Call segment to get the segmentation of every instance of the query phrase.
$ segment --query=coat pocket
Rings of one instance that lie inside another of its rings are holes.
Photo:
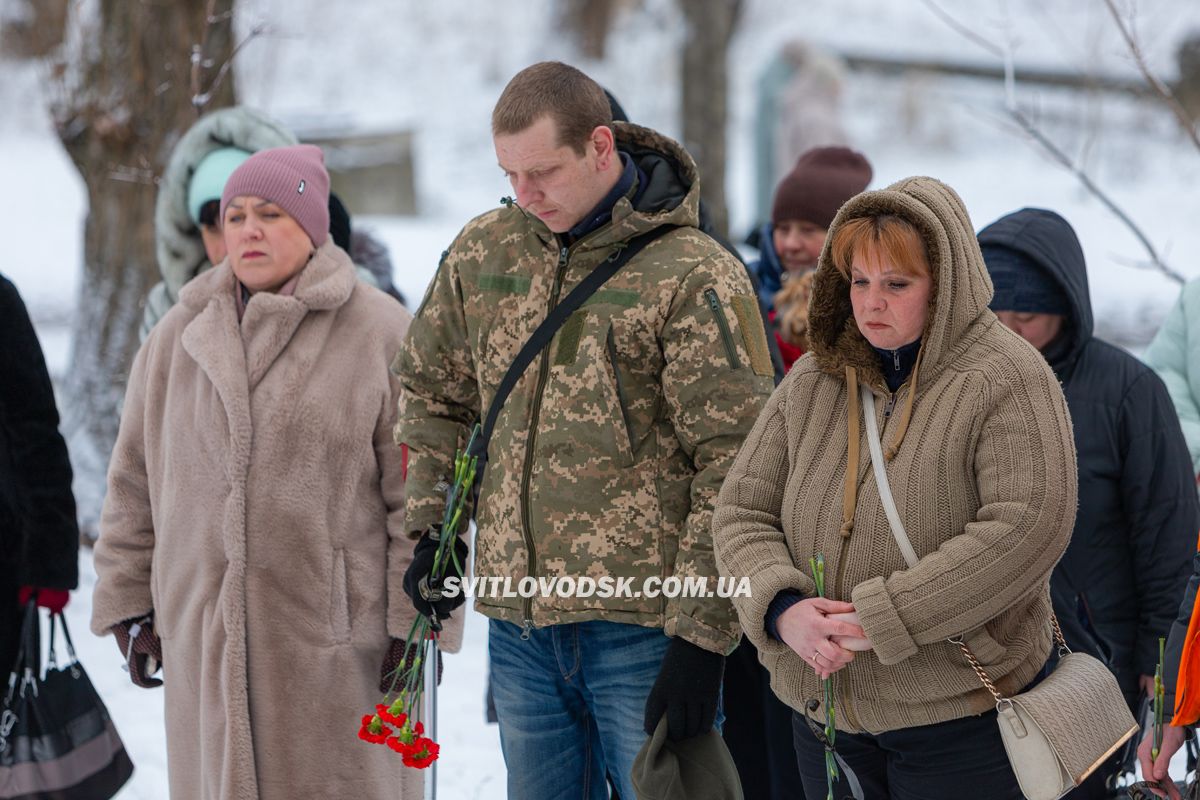
[[[348,579],[344,549],[338,548],[333,551],[332,565],[330,582],[330,622],[333,641],[337,643],[346,643],[350,641],[351,627],[351,616]]]
[[[629,445],[632,453],[633,444],[632,427],[628,410],[628,399],[621,371],[613,328],[610,324],[607,331],[606,340],[606,347],[609,365],[611,370],[625,438]]]
[[[163,579],[162,575],[163,567],[160,548],[156,547],[152,554],[151,559],[150,590],[155,632],[161,638],[169,638],[172,634],[173,626],[166,611],[167,605],[164,601],[164,596],[162,588]]]
[[[585,308],[574,313],[568,320],[554,344],[550,368],[541,400],[537,439],[539,458],[549,458],[599,471],[624,470],[634,462],[628,411],[621,398],[623,376],[618,364],[611,362],[617,349],[612,337],[611,320],[590,312]]]

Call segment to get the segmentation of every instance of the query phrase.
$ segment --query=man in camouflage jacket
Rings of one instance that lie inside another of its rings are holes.
[[[492,117],[497,155],[517,198],[469,222],[445,254],[394,366],[403,386],[396,440],[408,447],[407,518],[416,537],[441,523],[455,450],[463,447],[519,350],[553,307],[600,263],[642,232],[663,231],[568,319],[515,386],[498,417],[478,500],[475,575],[507,579],[513,594],[522,578],[624,578],[626,591],[518,596],[494,590],[475,597],[475,608],[489,617],[495,696],[512,797],[601,796],[607,771],[623,797],[634,797],[628,774],[636,750],[665,714],[675,740],[704,732],[713,726],[724,656],[736,645],[740,633],[730,601],[718,596],[710,528],[713,502],[731,462],[773,388],[773,373],[754,292],[740,263],[697,228],[699,189],[695,164],[680,145],[646,128],[612,121],[602,89],[573,67],[545,62],[522,71],[506,88]],[[647,596],[645,579],[707,577],[706,597]]]

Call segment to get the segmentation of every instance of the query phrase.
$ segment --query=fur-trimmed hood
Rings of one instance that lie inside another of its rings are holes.
[[[831,258],[831,244],[838,227],[853,219],[881,214],[895,214],[911,222],[922,234],[934,280],[930,314],[922,339],[920,381],[934,380],[970,327],[984,315],[992,316],[988,308],[994,291],[965,207],[954,189],[930,177],[908,177],[881,190],[864,192],[846,203],[833,221],[818,263],[809,318],[810,345],[821,371],[841,376],[847,367],[855,367],[859,376],[871,386],[887,391],[876,352],[861,334],[854,321],[849,294],[849,282],[838,271]]]
[[[175,302],[183,285],[209,266],[198,228],[189,215],[187,204],[187,192],[191,177],[200,161],[213,150],[233,146],[253,153],[263,149],[297,144],[297,139],[279,123],[262,113],[247,107],[233,107],[215,111],[203,117],[184,134],[174,149],[162,177],[156,200],[155,221],[157,263],[170,301]]]
[[[594,235],[589,235],[581,247],[585,249],[605,249],[660,226],[699,227],[700,188],[698,170],[694,160],[679,143],[655,131],[632,123],[613,122],[617,150],[629,154],[647,179],[647,186],[639,191],[636,209],[629,197],[621,197],[613,207],[611,224]],[[556,235],[535,215],[523,211],[538,237],[549,243]]]

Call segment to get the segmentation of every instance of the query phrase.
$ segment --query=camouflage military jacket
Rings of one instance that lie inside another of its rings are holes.
[[[625,578],[627,591],[611,596],[507,596],[496,590],[475,598],[475,608],[488,616],[534,627],[597,619],[657,627],[716,653],[732,650],[739,633],[731,602],[718,596],[710,526],[714,500],[734,457],[773,388],[773,374],[754,293],[742,265],[697,228],[699,191],[694,163],[678,144],[645,128],[617,123],[617,146],[636,160],[648,180],[635,209],[628,196],[617,201],[611,221],[567,247],[539,220],[511,204],[471,220],[448,249],[393,367],[403,386],[396,440],[408,446],[407,516],[415,532],[441,522],[446,499],[439,483],[452,474],[452,458],[490,402],[510,362],[553,306],[626,240],[658,226],[680,226],[655,239],[572,315],[519,381],[498,417],[478,500],[475,575],[509,579],[513,595],[521,578]],[[641,592],[646,578],[705,576],[713,597],[649,597]]]

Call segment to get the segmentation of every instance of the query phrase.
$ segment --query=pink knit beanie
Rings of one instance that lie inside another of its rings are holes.
[[[328,208],[330,181],[324,165],[322,152],[318,146],[302,144],[263,150],[256,152],[231,174],[225,186],[221,200],[221,220],[225,218],[226,209],[233,198],[241,196],[254,196],[273,202],[293,217],[318,248],[323,244],[328,235],[330,221]]]

